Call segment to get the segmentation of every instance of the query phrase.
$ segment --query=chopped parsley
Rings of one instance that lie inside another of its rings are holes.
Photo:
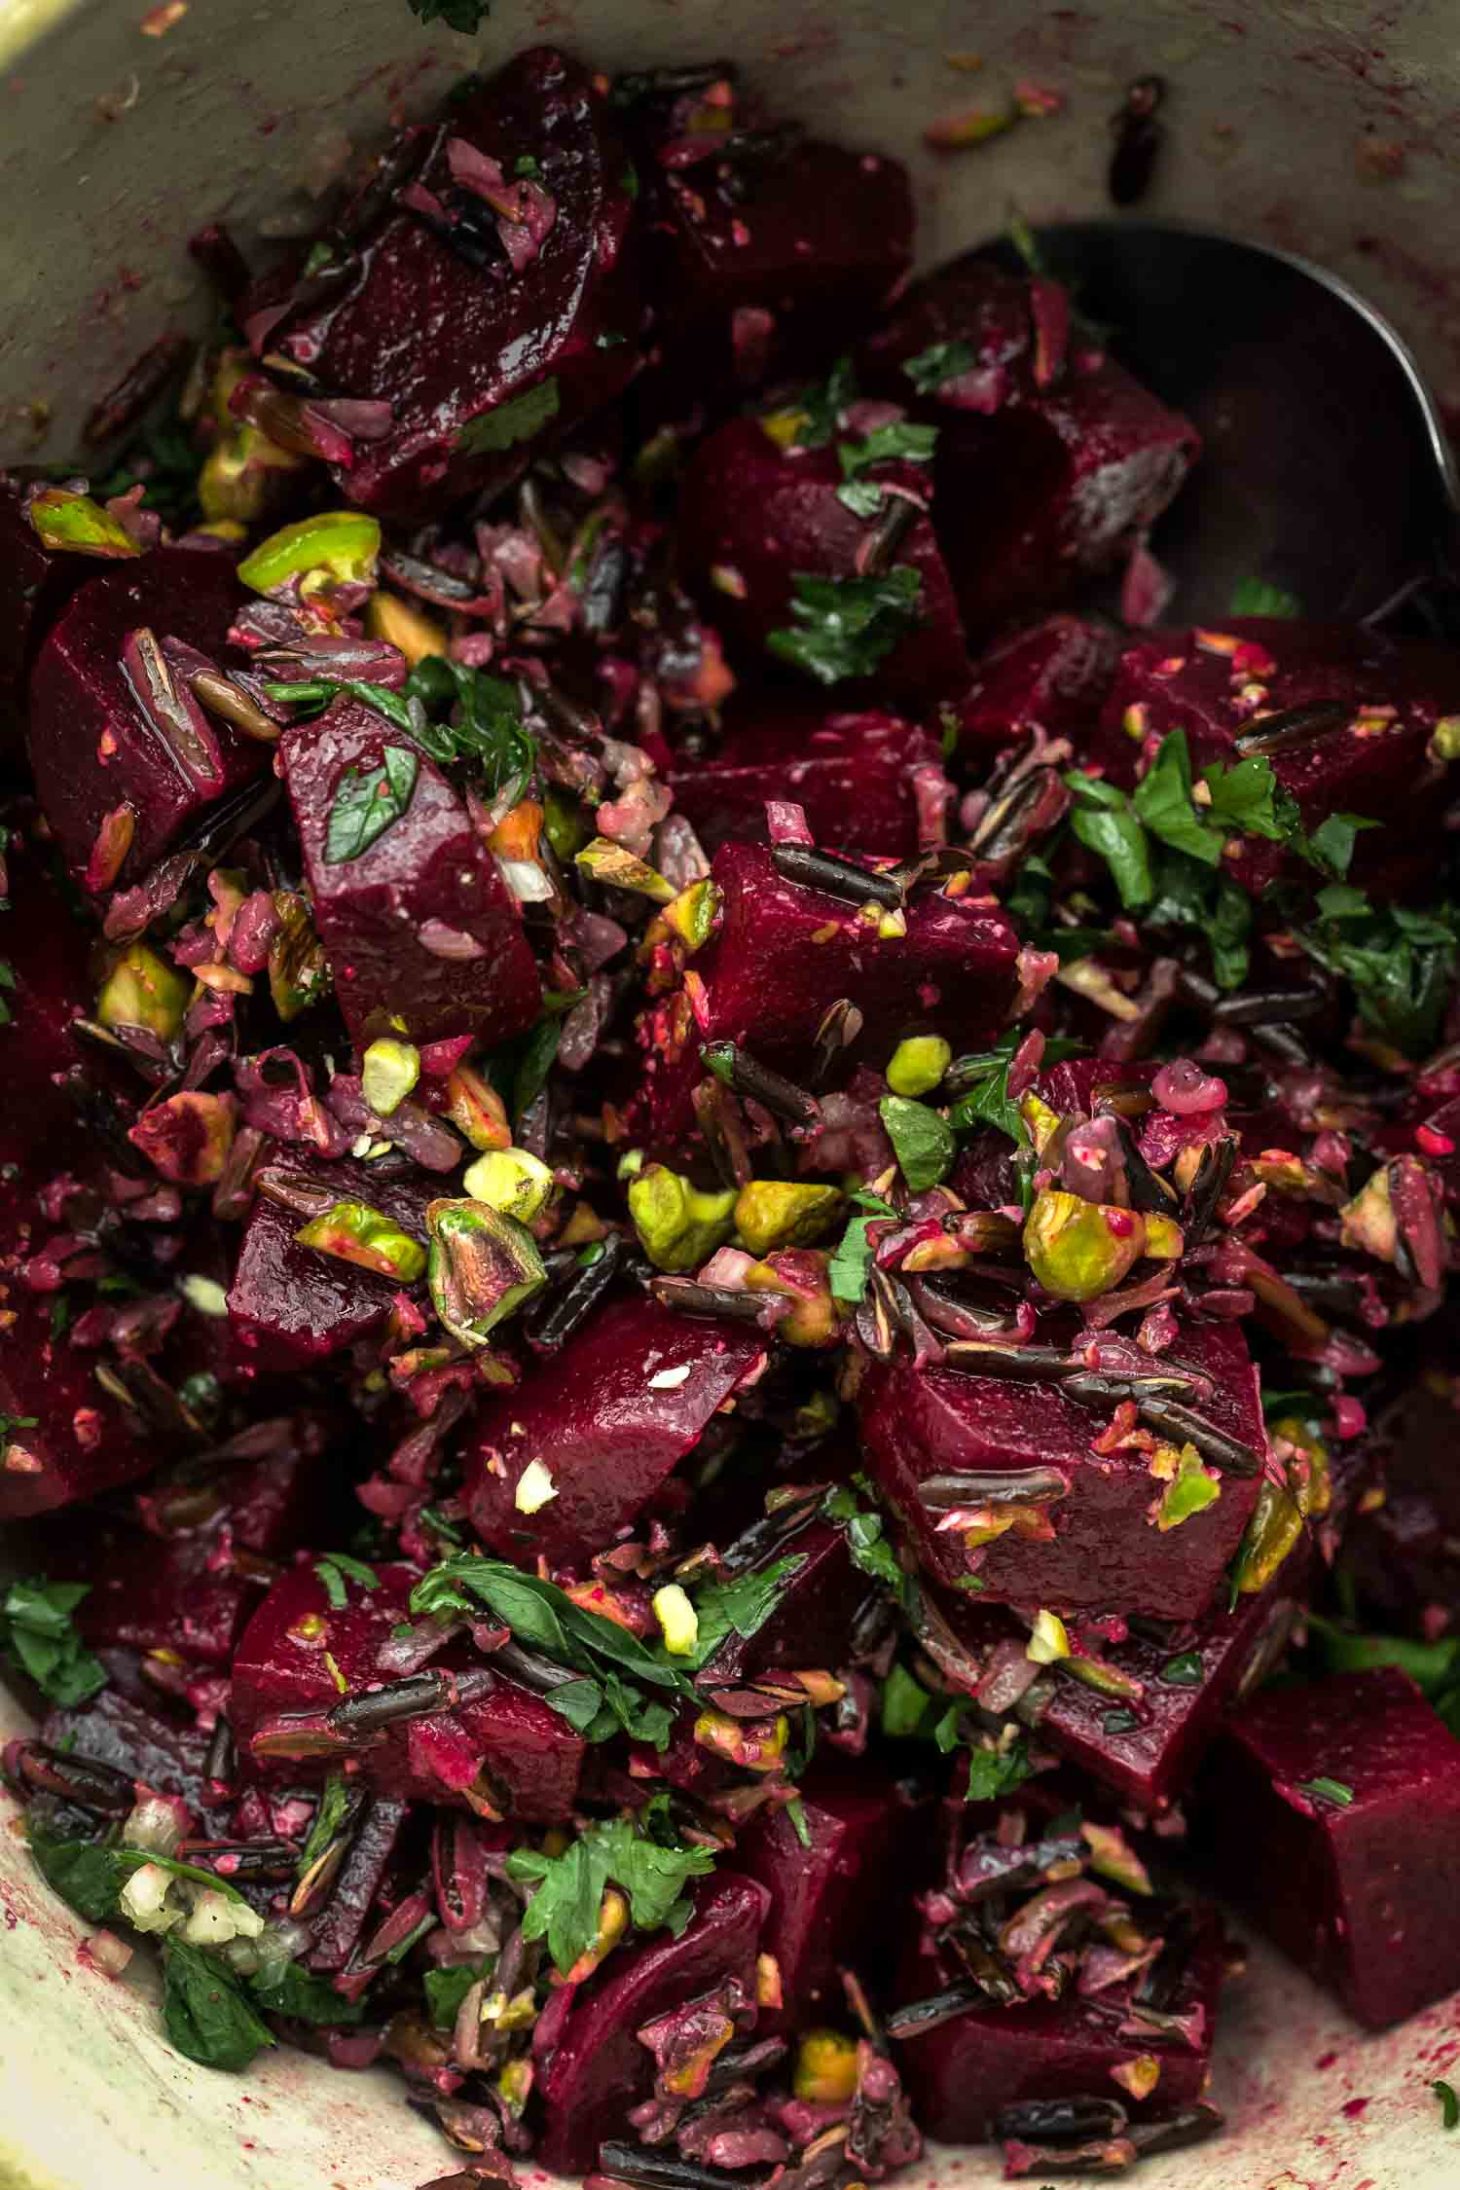
[[[530,439],[556,417],[560,408],[560,392],[557,377],[550,376],[517,395],[468,421],[456,436],[454,447],[457,454],[484,454],[500,452]],[[444,4],[454,4],[454,0],[444,0]]]
[[[73,1624],[73,1613],[89,1592],[89,1585],[32,1579],[12,1582],[0,1603],[0,1646],[10,1660],[19,1666],[52,1702],[68,1708],[88,1700],[105,1685],[107,1676],[99,1659],[84,1645]]]
[[[860,1507],[854,1487],[843,1484],[832,1489],[822,1503],[822,1515],[842,1528],[853,1564],[859,1571],[889,1590],[901,1601],[906,1601],[909,1585],[894,1548],[886,1536],[883,1516],[877,1510]]]
[[[1446,2131],[1452,2131],[1460,2126],[1460,2098],[1451,2084],[1442,2079],[1435,2079],[1430,2086],[1441,2108],[1441,2128]]]
[[[697,1590],[693,1599],[699,1628],[694,1653],[683,1662],[694,1671],[706,1665],[732,1633],[746,1640],[756,1634],[771,1616],[790,1581],[805,1563],[802,1554],[788,1554],[766,1566]]]
[[[523,1935],[529,1942],[544,1938],[556,1969],[565,1975],[596,1943],[604,1891],[612,1883],[627,1897],[632,1922],[641,1932],[667,1928],[676,1938],[683,1932],[693,1910],[684,1890],[691,1880],[709,1874],[713,1867],[713,1850],[677,1842],[667,1817],[667,1798],[654,1798],[638,1822],[619,1818],[587,1826],[560,1856],[551,1856],[520,1847],[507,1857],[507,1873],[514,1881],[536,1883],[523,1917]]]
[[[514,805],[527,788],[537,761],[537,743],[524,726],[521,696],[514,683],[443,657],[426,657],[413,668],[404,686],[407,700],[420,700],[427,716],[410,720],[410,733],[439,765],[468,764],[493,798],[504,792]]]
[[[1193,1650],[1174,1656],[1163,1664],[1158,1677],[1163,1684],[1178,1687],[1199,1687],[1204,1679],[1204,1666],[1201,1652]]]
[[[906,566],[898,566],[879,576],[837,579],[799,573],[792,578],[794,627],[771,631],[767,640],[769,651],[827,685],[870,675],[918,623],[921,583],[919,573]]]
[[[1230,596],[1229,613],[1235,616],[1295,619],[1302,615],[1302,606],[1297,597],[1289,591],[1254,576],[1250,576],[1237,581]]]
[[[845,1303],[859,1302],[867,1291],[873,1259],[873,1250],[868,1235],[869,1223],[877,1218],[895,1218],[898,1212],[884,1200],[866,1190],[859,1190],[850,1197],[855,1207],[862,1213],[850,1221],[831,1259],[827,1274],[832,1297]]]
[[[358,858],[404,815],[411,801],[419,769],[418,754],[396,746],[386,746],[381,767],[366,771],[353,766],[346,768],[337,780],[327,826],[325,861],[332,866]]]
[[[324,1588],[331,1609],[343,1610],[349,1601],[345,1585],[347,1579],[368,1592],[378,1587],[378,1577],[374,1569],[364,1562],[342,1553],[317,1556],[314,1563],[316,1572]]]
[[[1332,1807],[1347,1808],[1354,1800],[1354,1792],[1351,1786],[1330,1777],[1320,1775],[1307,1782],[1296,1783],[1295,1791],[1313,1800]]]
[[[931,344],[919,353],[905,360],[902,370],[919,394],[931,394],[974,368],[977,362],[974,350],[966,341],[953,340]]]
[[[841,441],[837,451],[844,484],[837,490],[839,499],[858,516],[871,517],[879,509],[884,494],[881,485],[863,476],[874,464],[897,460],[915,463],[931,462],[937,438],[937,428],[905,422],[894,422],[875,429],[859,442]]]
[[[954,1133],[944,1116],[930,1105],[905,1097],[890,1094],[879,1102],[879,1114],[910,1193],[918,1194],[939,1183],[949,1172],[955,1155]]]
[[[1319,965],[1349,981],[1363,1024],[1408,1056],[1423,1056],[1438,1040],[1460,941],[1454,908],[1442,903],[1424,912],[1388,902],[1378,907],[1351,886],[1339,884],[1318,893],[1316,922],[1297,934],[1306,951]]]

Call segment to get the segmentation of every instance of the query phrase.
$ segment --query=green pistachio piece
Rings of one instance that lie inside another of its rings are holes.
[[[547,1276],[536,1242],[521,1223],[477,1200],[442,1199],[428,1205],[427,1221],[430,1234],[429,1281],[435,1311],[446,1330],[468,1347],[484,1347],[493,1329],[542,1288]]]
[[[284,526],[261,542],[238,566],[238,577],[253,590],[267,594],[315,571],[323,571],[337,583],[372,583],[381,541],[379,521],[361,512],[339,510],[318,513]]]
[[[1146,1227],[1138,1212],[1092,1203],[1064,1190],[1046,1189],[1036,1195],[1026,1220],[1023,1238],[1025,1259],[1038,1282],[1053,1298],[1082,1302],[1102,1296],[1119,1284],[1142,1254]]]
[[[1025,1655],[1032,1663],[1043,1665],[1052,1664],[1070,1658],[1071,1650],[1067,1629],[1060,1617],[1044,1607],[1036,1613]]]
[[[359,1201],[341,1200],[304,1225],[295,1235],[299,1243],[404,1284],[414,1283],[426,1269],[426,1250],[384,1214]]]
[[[792,1247],[772,1253],[767,1259],[752,1263],[745,1272],[746,1291],[778,1295],[791,1304],[774,1324],[777,1338],[796,1347],[821,1348],[836,1343],[844,1325],[829,1282],[830,1257],[822,1250]]]
[[[274,908],[280,923],[268,947],[268,977],[270,993],[277,1014],[287,1024],[327,993],[331,984],[331,973],[306,900],[296,892],[280,890],[273,893]]]
[[[1156,1512],[1156,1527],[1163,1533],[1181,1524],[1215,1504],[1221,1495],[1221,1481],[1218,1474],[1205,1468],[1195,1447],[1189,1443],[1181,1447],[1175,1472],[1167,1484]]]
[[[858,2074],[858,2047],[855,2039],[829,2029],[813,2029],[805,2033],[798,2042],[793,2078],[793,2093],[798,2101],[831,2106],[845,2106],[856,2093]]]
[[[1264,1479],[1238,1554],[1234,1572],[1234,1586],[1239,1595],[1256,1595],[1266,1587],[1303,1536],[1304,1521],[1296,1500],[1285,1490]]]
[[[822,1237],[835,1221],[844,1205],[840,1191],[829,1186],[769,1180],[751,1180],[741,1189],[734,1203],[735,1229],[750,1252],[760,1258],[775,1249],[809,1245]]]
[[[88,496],[57,487],[43,489],[29,503],[26,514],[41,543],[49,550],[116,559],[134,557],[143,551],[122,524],[103,507]]]
[[[916,1098],[931,1092],[940,1084],[952,1059],[951,1047],[943,1038],[933,1035],[908,1037],[899,1043],[886,1069],[887,1084],[894,1094],[909,1098]]]
[[[652,1599],[652,1606],[661,1631],[666,1651],[672,1656],[691,1656],[698,1644],[698,1617],[692,1602],[683,1587],[674,1582],[657,1589]]]
[[[469,1167],[462,1180],[467,1196],[525,1224],[530,1224],[546,1204],[555,1187],[553,1171],[529,1151],[514,1146],[484,1153]]]
[[[363,1056],[361,1080],[364,1099],[376,1116],[389,1116],[411,1092],[417,1083],[420,1072],[420,1052],[413,1044],[389,1038],[380,1038],[370,1043]]]
[[[1340,1211],[1340,1236],[1343,1245],[1371,1254],[1377,1259],[1390,1263],[1397,1259],[1398,1225],[1393,1206],[1391,1173],[1389,1166],[1382,1166],[1373,1173],[1359,1192]]]
[[[680,1273],[697,1267],[731,1236],[737,1197],[732,1191],[707,1192],[694,1188],[687,1179],[659,1164],[649,1164],[628,1186],[629,1211],[646,1254],[658,1269]]]
[[[677,895],[673,885],[662,875],[617,843],[601,836],[595,838],[575,855],[575,864],[596,882],[646,896],[658,903],[668,906]]]
[[[693,953],[710,940],[721,906],[723,893],[713,881],[706,877],[690,884],[665,906],[662,917],[673,932]]]
[[[96,1008],[97,1021],[108,1029],[129,1026],[144,1027],[164,1042],[171,1042],[181,1031],[193,985],[179,970],[141,943],[133,943],[120,955],[101,988]]]

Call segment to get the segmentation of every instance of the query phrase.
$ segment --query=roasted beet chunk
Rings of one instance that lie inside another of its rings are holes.
[[[370,707],[342,700],[319,723],[295,728],[282,741],[282,759],[319,933],[330,961],[341,1009],[358,1047],[388,1035],[425,1042],[469,1034],[497,1043],[526,1028],[537,1017],[541,988],[516,903],[470,821],[466,806],[438,768]]]
[[[250,1209],[227,1303],[243,1351],[260,1369],[281,1370],[312,1365],[385,1328],[393,1297],[402,1289],[400,1278],[300,1242],[297,1235],[311,1219],[304,1211],[328,1198],[374,1209],[420,1245],[426,1240],[425,1207],[437,1189],[422,1173],[388,1176],[365,1166],[343,1163],[314,1167],[278,1165],[280,1200],[261,1192]]]
[[[536,2089],[544,2111],[535,2157],[552,2174],[579,2175],[594,2169],[600,2143],[623,2127],[630,2109],[647,2096],[654,2079],[654,2059],[637,2034],[658,2017],[734,1979],[753,2000],[756,1950],[768,1898],[761,1884],[722,1870],[696,1895],[695,1914],[679,1939],[651,1938],[614,1954],[604,1971],[584,1984],[538,2061]]]
[[[843,465],[876,444],[850,427],[835,447],[782,446],[758,420],[742,417],[724,426],[704,443],[686,471],[680,507],[680,545],[686,574],[726,637],[752,657],[768,657],[826,685],[876,681],[877,688],[928,704],[957,695],[968,683],[967,659],[957,607],[927,510],[932,482],[928,464],[898,457],[868,462],[849,476]],[[854,508],[845,498],[856,486],[867,491]]]
[[[169,641],[226,663],[226,637],[240,592],[229,555],[216,549],[176,547],[121,563],[86,581],[60,617],[40,650],[31,679],[28,742],[37,793],[70,870],[86,888],[98,894],[139,877],[218,801],[265,767],[266,749],[202,710],[187,684],[185,660],[170,650]]]
[[[1237,1327],[1207,1323],[1182,1330],[1170,1353],[1170,1366],[1195,1372],[1201,1393],[1189,1405],[1195,1422],[1181,1444],[1104,1440],[1111,1449],[1096,1449],[1111,1421],[1111,1403],[1072,1400],[1059,1386],[898,1361],[871,1365],[861,1389],[861,1430],[873,1477],[900,1515],[928,1572],[949,1584],[976,1576],[980,1600],[1070,1610],[1102,1608],[1172,1619],[1196,1617],[1213,1602],[1255,1506],[1265,1440],[1255,1371]],[[1178,1474],[1191,1481],[1207,1467],[1200,1503],[1183,1495]],[[1209,1463],[1228,1442],[1240,1449],[1220,1468]]]
[[[679,407],[824,366],[878,309],[911,264],[913,215],[907,173],[897,162],[812,140],[743,115],[729,74],[672,98],[640,97],[632,78],[615,90],[625,105],[649,215],[650,282],[666,399]]]
[[[593,1316],[552,1361],[482,1412],[468,1461],[467,1494],[472,1524],[486,1543],[507,1554],[575,1561],[609,1548],[697,1443],[718,1409],[759,1372],[765,1358],[764,1339],[748,1326],[680,1316],[649,1302],[626,1300]],[[552,1479],[547,1501],[534,1511],[517,1504],[518,1485],[533,1463]]]
[[[308,276],[291,293],[271,284],[255,298],[246,323],[257,348],[304,363],[330,395],[352,399],[338,421],[353,438],[350,454],[335,465],[340,484],[356,503],[394,516],[422,515],[454,497],[499,486],[516,474],[532,446],[556,435],[619,392],[635,368],[640,286],[630,250],[631,170],[607,106],[586,71],[560,53],[543,47],[522,54],[452,107],[440,131],[412,130],[385,155],[379,177],[344,225],[360,229],[347,245],[344,274],[323,300],[311,302]]]
[[[1082,740],[1094,729],[1116,668],[1119,646],[1115,634],[1100,624],[1064,613],[1048,618],[993,648],[976,663],[973,683],[956,710],[962,743],[969,751],[980,752],[1022,741],[1040,729],[1052,737],[1066,736]]]
[[[834,1784],[804,1790],[800,1809],[806,1834],[799,1833],[784,1809],[761,1811],[737,1845],[737,1861],[767,1888],[771,1898],[761,1946],[776,1961],[782,1997],[780,2011],[761,2019],[756,2029],[784,2030],[805,2021],[836,2021],[845,2010],[838,1969],[845,1966],[862,1975],[861,1960],[889,1930],[887,1919],[896,1902],[885,1871],[902,1807],[894,1789],[868,1775],[865,1783],[850,1788]]]
[[[653,1142],[671,1145],[693,1129],[692,1091],[705,1072],[698,1052],[705,1043],[728,1040],[792,1077],[808,1068],[826,1012],[843,998],[853,1001],[862,1020],[849,1063],[880,1065],[907,1032],[937,1031],[958,1050],[983,1047],[997,1033],[1012,997],[1018,941],[1008,921],[986,904],[925,889],[900,910],[850,903],[852,881],[841,895],[785,878],[769,848],[731,842],[716,853],[711,872],[723,900],[718,933],[692,960],[686,986],[645,1016],[639,1032],[646,1054],[649,1132]]]
[[[1438,850],[1443,801],[1423,796],[1440,772],[1426,752],[1437,722],[1460,711],[1460,655],[1425,642],[1389,638],[1362,628],[1267,619],[1236,619],[1217,629],[1190,628],[1160,632],[1138,642],[1124,653],[1103,714],[1097,751],[1125,779],[1178,727],[1186,730],[1194,771],[1250,753],[1266,754],[1279,784],[1294,797],[1310,832],[1336,812],[1400,826],[1403,843],[1377,831],[1360,833],[1354,847],[1354,873],[1360,877],[1397,857],[1432,858]]]
[[[1246,1705],[1212,1755],[1203,1786],[1206,1805],[1201,1829],[1225,1887],[1283,1949],[1336,1995],[1355,2018],[1372,2029],[1393,2024],[1460,1985],[1460,1934],[1453,1917],[1460,1886],[1460,1746],[1405,1673],[1387,1668],[1267,1691]]]
[[[707,851],[732,838],[764,843],[768,833],[766,802],[792,802],[802,808],[813,838],[820,844],[902,859],[939,834],[948,793],[937,742],[924,729],[881,711],[829,713],[814,704],[776,698],[755,700],[728,723],[723,741],[708,754],[679,754],[667,776],[678,810],[688,816]]]
[[[550,1823],[568,1815],[576,1791],[583,1746],[566,1721],[537,1697],[476,1659],[469,1668],[458,1650],[438,1652],[408,1676],[390,1669],[392,1630],[406,1621],[413,1573],[397,1566],[373,1570],[370,1583],[331,1574],[332,1590],[317,1568],[303,1563],[277,1582],[244,1631],[234,1660],[230,1712],[235,1735],[261,1765],[293,1777],[357,1756],[364,1776],[385,1794],[444,1802]]]
[[[938,425],[936,522],[968,630],[982,634],[1057,602],[1085,575],[1114,563],[1170,503],[1198,452],[1197,434],[1187,421],[1169,410],[1072,326],[1068,295],[1052,280],[1011,276],[975,257],[965,257],[930,275],[900,301],[886,328],[865,346],[860,363],[869,385],[898,402],[911,402]]]

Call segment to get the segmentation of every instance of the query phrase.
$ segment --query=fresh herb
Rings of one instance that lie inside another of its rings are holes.
[[[802,1847],[809,1850],[812,1844],[812,1836],[810,1826],[805,1814],[804,1804],[799,1796],[786,1804],[785,1809],[788,1818]]]
[[[224,1877],[173,1857],[111,1841],[100,1842],[60,1838],[32,1829],[29,1840],[31,1855],[50,1888],[89,1921],[101,1923],[117,1915],[121,1891],[133,1873],[149,1865],[235,1901],[243,1899],[236,1887]]]
[[[874,1252],[868,1237],[868,1226],[876,1218],[895,1218],[898,1212],[885,1201],[865,1190],[859,1190],[850,1197],[855,1207],[864,1212],[850,1221],[831,1259],[828,1272],[829,1287],[834,1298],[845,1303],[859,1302],[867,1290]]]
[[[804,1556],[791,1553],[758,1570],[754,1570],[724,1582],[710,1584],[695,1594],[694,1604],[698,1625],[696,1645],[692,1656],[684,1660],[687,1669],[698,1670],[710,1661],[731,1632],[746,1640],[755,1635],[772,1615],[791,1580],[804,1564]]]
[[[412,716],[402,696],[390,688],[362,680],[319,677],[302,681],[268,683],[263,688],[266,698],[304,711],[297,719],[311,720],[341,694],[381,715],[396,728],[408,735],[413,734]]]
[[[494,1960],[428,1969],[424,1974],[423,1983],[429,2019],[435,2028],[448,2029],[453,2026],[462,2003],[473,1985],[490,1974],[495,1965]]]
[[[1013,1791],[1031,1776],[1027,1740],[1020,1736],[1005,1750],[975,1746],[970,1751],[968,1782],[964,1800],[971,1802],[995,1800]]]
[[[299,1860],[298,1874],[301,1878],[333,1842],[351,1807],[351,1794],[349,1784],[340,1772],[330,1774],[322,1793]]]
[[[796,446],[817,447],[827,445],[838,431],[842,415],[849,405],[856,400],[857,392],[851,360],[844,356],[836,362],[826,382],[802,390],[796,400],[800,417],[795,436]]]
[[[1191,1651],[1171,1657],[1160,1669],[1159,1678],[1163,1684],[1180,1687],[1199,1687],[1204,1679],[1204,1663],[1199,1651]]]
[[[890,1095],[879,1101],[879,1114],[909,1191],[917,1195],[939,1183],[951,1168],[956,1150],[953,1130],[943,1115],[929,1105],[906,1097]]]
[[[892,1545],[886,1538],[884,1520],[879,1511],[860,1507],[854,1488],[846,1484],[833,1487],[822,1503],[822,1515],[842,1528],[853,1564],[857,1569],[889,1590],[901,1601],[906,1602],[909,1584]]]
[[[376,1571],[366,1563],[343,1553],[318,1556],[314,1563],[316,1572],[324,1588],[331,1609],[343,1610],[349,1601],[345,1584],[347,1579],[355,1582],[360,1588],[369,1591],[379,1586]]]
[[[893,422],[874,429],[858,442],[841,441],[838,446],[838,459],[844,481],[856,480],[878,462],[903,461],[922,464],[931,462],[938,438],[937,427],[906,422]]]
[[[883,487],[875,481],[860,479],[845,481],[836,491],[837,499],[856,516],[866,519],[874,517],[880,509],[883,501]]]
[[[12,1024],[13,1012],[4,992],[14,992],[16,985],[16,978],[12,967],[8,961],[0,959],[0,1026]]]
[[[1460,2099],[1453,2086],[1443,2079],[1436,2079],[1431,2084],[1431,2089],[1440,2105],[1442,2130],[1452,2131],[1460,2126]]]
[[[367,850],[408,809],[420,765],[416,753],[394,746],[385,747],[382,766],[366,772],[352,766],[344,770],[337,781],[328,820],[325,855],[326,863],[333,865],[354,860]]]
[[[539,178],[542,171],[539,161],[529,153],[517,156],[513,164],[514,177],[533,179]]]
[[[275,2044],[272,2034],[256,2012],[239,1982],[218,1958],[171,1935],[163,1943],[163,2024],[176,2050],[205,2066],[237,2071],[247,2068],[261,2048]]]
[[[881,1733],[890,1738],[918,1738],[928,1730],[931,1715],[936,1711],[935,1699],[899,1662],[895,1662],[883,1683],[880,1707]]]
[[[1295,619],[1302,615],[1301,603],[1293,593],[1253,576],[1240,579],[1231,591],[1229,613],[1235,616]]]
[[[520,1847],[507,1857],[507,1875],[515,1881],[537,1883],[523,1917],[522,1932],[526,1940],[546,1939],[555,1968],[565,1975],[596,1942],[604,1892],[611,1882],[626,1895],[633,1924],[643,1932],[666,1928],[677,1938],[693,1913],[683,1890],[692,1879],[707,1875],[713,1868],[713,1851],[651,1836],[626,1819],[616,1819],[588,1826],[561,1855],[554,1857]],[[668,1829],[662,1813],[644,1819],[651,1831]]]
[[[344,1999],[324,1977],[311,1973],[295,1960],[265,1970],[250,1981],[254,2000],[267,2011],[315,2026],[354,2025],[362,2020],[365,2010],[363,2002]]]
[[[1360,1671],[1395,1665],[1413,1678],[1428,1698],[1433,1699],[1460,1678],[1460,1636],[1453,1635],[1432,1641],[1390,1635],[1353,1632],[1312,1611],[1305,1616],[1310,1639],[1326,1670],[1340,1672]]]
[[[1029,1134],[1018,1105],[1009,1092],[1009,1073],[1022,1036],[1013,1029],[989,1052],[956,1060],[951,1070],[955,1083],[967,1090],[952,1107],[948,1119],[955,1131],[971,1131],[988,1125],[1002,1132],[1021,1150],[1029,1145]]]
[[[413,668],[404,686],[407,698],[421,701],[428,720],[413,719],[410,732],[431,758],[443,765],[466,763],[480,776],[490,797],[506,794],[508,804],[515,804],[526,790],[537,762],[537,743],[523,725],[521,696],[516,684],[458,662],[439,657],[426,657]]]
[[[771,631],[766,642],[771,652],[827,685],[871,674],[917,623],[921,590],[920,574],[906,566],[898,566],[883,574],[859,578],[834,579],[799,573],[794,575],[791,613],[798,628]]]
[[[1314,1800],[1333,1807],[1347,1808],[1355,1798],[1352,1786],[1327,1776],[1318,1776],[1310,1781],[1296,1784],[1296,1791]]]
[[[1146,907],[1154,891],[1147,835],[1125,790],[1103,779],[1072,770],[1064,779],[1075,801],[1070,822],[1077,840],[1106,862],[1124,907],[1129,910]]]
[[[0,1603],[0,1648],[18,1664],[52,1702],[69,1708],[88,1700],[105,1685],[107,1676],[99,1659],[84,1645],[73,1624],[73,1612],[89,1592],[89,1586],[34,1579],[11,1583]]]
[[[902,370],[919,394],[931,394],[973,369],[978,361],[973,348],[964,341],[954,340],[932,344],[916,355],[905,360]]]
[[[1422,1056],[1432,1048],[1439,1034],[1457,956],[1456,915],[1447,904],[1421,912],[1391,902],[1377,907],[1360,892],[1340,883],[1320,891],[1317,901],[1318,920],[1309,928],[1298,931],[1298,939],[1316,963],[1350,982],[1361,1019],[1375,1033],[1408,1056]]]
[[[557,416],[560,408],[560,393],[557,379],[550,376],[522,393],[470,420],[455,437],[454,449],[459,454],[484,454],[502,451],[528,440]]]

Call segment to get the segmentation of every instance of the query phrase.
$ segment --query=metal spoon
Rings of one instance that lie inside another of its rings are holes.
[[[1230,615],[1234,591],[1244,580],[1261,579],[1296,597],[1305,615],[1361,622],[1415,596],[1454,631],[1452,586],[1422,583],[1460,575],[1460,478],[1438,406],[1410,350],[1388,321],[1344,280],[1294,255],[1180,225],[1121,219],[1053,224],[1035,231],[1040,264],[1073,290],[1078,311],[1106,335],[1112,354],[1170,404],[1192,417],[1203,437],[1205,455],[1151,541],[1154,553],[1178,583],[1173,612],[1198,621]],[[1019,270],[1012,244],[1000,243],[989,254]]]

